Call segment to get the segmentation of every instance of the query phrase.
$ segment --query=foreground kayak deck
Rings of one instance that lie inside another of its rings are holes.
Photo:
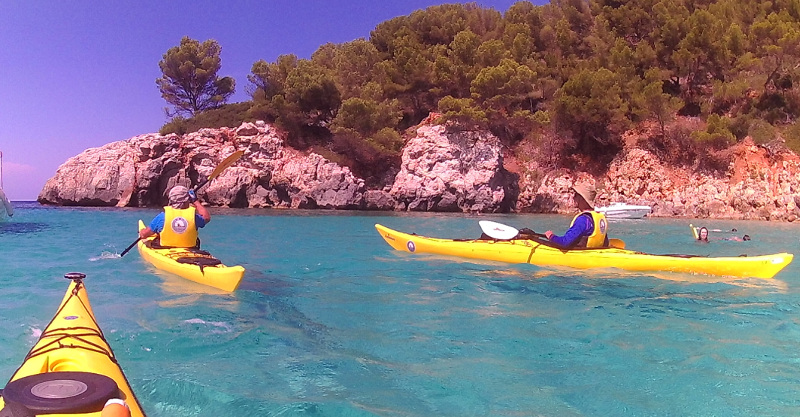
[[[739,277],[772,278],[792,261],[794,255],[787,253],[758,256],[722,257],[708,257],[684,255],[657,255],[615,248],[563,250],[549,245],[544,241],[527,239],[509,240],[459,240],[425,237],[401,232],[376,224],[376,229],[388,244],[397,250],[415,253],[427,253],[511,263],[527,263],[540,266],[564,266],[583,269],[596,268],[615,268],[632,271],[665,271],[695,273]]]
[[[96,321],[82,279],[84,274],[67,274],[75,276],[66,293],[56,314],[3,390],[3,397],[0,401],[0,415],[28,416],[43,414],[50,416],[100,416],[106,401],[113,398],[124,400],[131,412],[111,415],[145,416],[113,352]],[[108,415],[113,406],[108,406],[104,415]]]
[[[184,248],[153,248],[151,245],[156,236],[140,240],[137,244],[138,250],[142,258],[157,268],[196,282],[226,291],[232,292],[237,289],[244,275],[245,268],[241,266],[226,266],[206,251]],[[140,219],[139,230],[146,228],[144,224]]]

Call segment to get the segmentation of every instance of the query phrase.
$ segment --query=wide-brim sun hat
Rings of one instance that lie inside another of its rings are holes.
[[[580,195],[590,206],[595,207],[594,200],[596,196],[596,190],[594,186],[590,184],[575,184],[572,188],[572,190]]]

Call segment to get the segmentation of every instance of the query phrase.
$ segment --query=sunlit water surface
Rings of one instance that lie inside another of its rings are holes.
[[[94,311],[148,416],[783,416],[800,415],[800,269],[797,259],[773,280],[741,279],[684,274],[552,269],[404,253],[392,250],[373,229],[376,222],[398,230],[436,237],[465,238],[480,236],[477,220],[487,219],[536,230],[563,232],[570,218],[556,215],[463,215],[212,209],[215,218],[201,234],[205,248],[228,264],[241,264],[248,270],[236,293],[223,293],[156,270],[144,262],[135,250],[120,258],[119,253],[136,238],[136,220],[154,217],[156,210],[49,208],[33,203],[15,203],[15,217],[0,225],[0,382],[10,377],[54,313],[68,285],[64,272],[83,271]],[[788,252],[800,255],[800,224],[655,218],[612,223],[612,236],[624,239],[629,248],[655,253],[683,253],[715,256]],[[752,235],[750,242],[715,241],[707,245],[692,241],[688,223]]]

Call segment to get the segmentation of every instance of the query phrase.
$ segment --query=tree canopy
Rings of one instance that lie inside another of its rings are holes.
[[[218,108],[225,103],[235,90],[235,80],[229,76],[220,78],[217,74],[221,67],[221,48],[215,40],[207,40],[201,43],[188,37],[183,37],[179,46],[171,48],[165,53],[159,64],[162,74],[156,81],[162,96],[174,109],[165,109],[168,115],[193,116],[203,111]]]
[[[248,91],[252,98],[246,117],[267,119],[285,128],[293,146],[330,150],[357,165],[364,158],[382,163],[398,159],[402,132],[434,112],[442,114],[441,121],[467,128],[489,128],[511,149],[525,140],[540,144],[540,150],[553,149],[562,161],[610,160],[622,148],[622,134],[635,124],[652,121],[659,127],[652,140],[662,144],[705,146],[712,150],[735,143],[754,131],[758,142],[780,138],[800,152],[796,124],[800,111],[800,0],[773,0],[765,3],[734,0],[554,0],[541,7],[519,0],[503,14],[471,3],[434,6],[383,22],[375,27],[368,38],[341,44],[323,44],[308,60],[285,54],[274,62],[258,61],[253,66]],[[186,93],[194,84],[167,83],[188,69],[200,68],[217,87],[218,46],[184,39],[181,47],[170,49],[162,62],[166,86],[179,85],[161,92],[181,104],[177,108],[198,110]],[[672,132],[668,126],[676,116],[700,119],[708,125],[706,131],[690,135]],[[217,106],[224,98],[223,89],[205,96]]]

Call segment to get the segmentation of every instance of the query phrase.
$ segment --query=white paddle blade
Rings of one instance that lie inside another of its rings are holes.
[[[483,220],[478,223],[479,224],[483,232],[488,236],[494,239],[504,240],[508,240],[513,238],[518,235],[519,232],[516,228],[496,222]]]

